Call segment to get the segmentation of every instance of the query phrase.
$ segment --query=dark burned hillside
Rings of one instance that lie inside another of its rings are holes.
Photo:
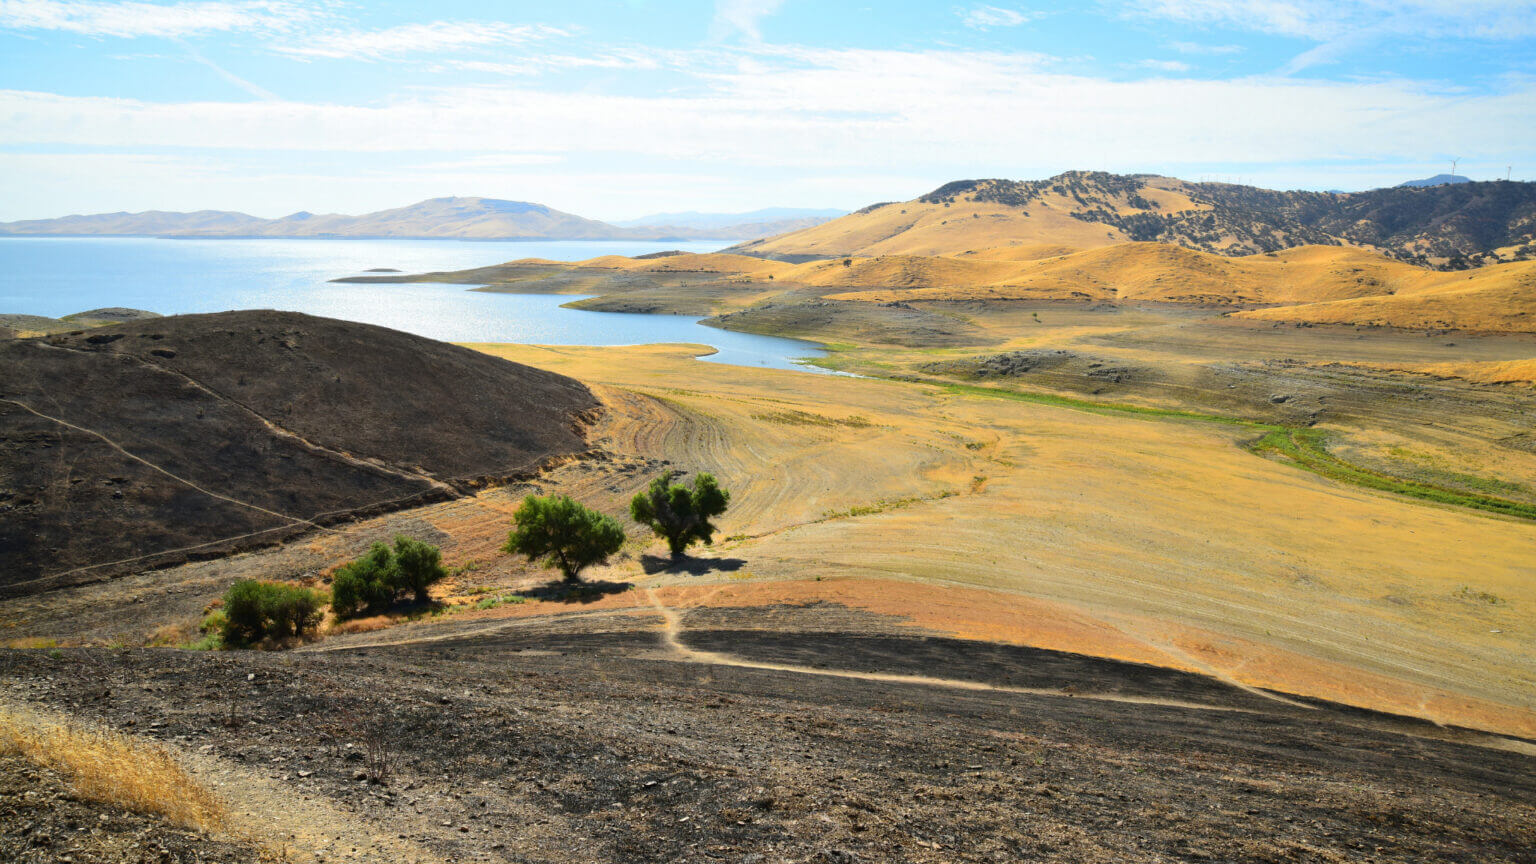
[[[951,182],[918,199],[924,203],[953,203],[961,197],[1026,209],[1050,195],[1069,198],[1073,218],[1113,226],[1137,241],[1165,242],[1222,254],[1243,255],[1309,244],[1335,245],[1342,243],[1371,246],[1388,255],[1417,263],[1439,263],[1451,268],[1494,262],[1494,250],[1515,248],[1506,259],[1536,257],[1536,183],[1475,182],[1426,187],[1396,187],[1346,194],[1274,190],[1224,183],[1194,183],[1149,175],[1117,175],[1098,172],[1070,172],[1040,181],[972,180]],[[1150,189],[1165,189],[1186,195],[1199,209],[1166,210],[1145,193]]]
[[[546,460],[586,449],[580,426],[598,403],[582,384],[560,376],[393,330],[284,312],[256,311],[180,316],[0,344],[0,547],[0,593],[25,592],[280,539],[330,521],[456,495],[479,484],[528,472]]]

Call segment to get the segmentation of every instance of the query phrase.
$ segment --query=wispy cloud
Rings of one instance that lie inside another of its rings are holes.
[[[193,60],[209,68],[222,79],[257,98],[270,101],[277,101],[278,97],[272,92],[236,75],[208,58],[195,48],[178,37],[176,40]]]
[[[570,35],[568,31],[545,25],[514,25],[498,22],[438,21],[403,25],[377,30],[333,31],[273,45],[273,50],[290,56],[374,60],[400,55],[441,53],[474,48],[485,48],[524,44],[555,37]]]
[[[956,51],[834,51],[776,46],[744,52],[736,65],[712,56],[696,91],[625,94],[519,86],[421,88],[385,105],[302,103],[168,103],[0,91],[0,115],[18,119],[0,126],[0,146],[95,146],[106,140],[122,147],[171,148],[184,151],[517,153],[531,140],[542,153],[693,161],[751,171],[774,165],[810,171],[915,172],[932,165],[936,175],[985,171],[1030,175],[1043,168],[1108,163],[1149,166],[1230,162],[1236,152],[1252,163],[1296,164],[1310,160],[1402,159],[1466,146],[1465,128],[1479,128],[1478,148],[1485,153],[1523,152],[1536,137],[1536,82],[1516,81],[1499,91],[1477,96],[1406,81],[1301,82],[1282,78],[1119,80],[1060,74],[1045,57]],[[1212,123],[1211,105],[1264,105],[1266,110],[1230,112]]]
[[[1164,72],[1182,73],[1192,70],[1191,64],[1176,60],[1147,59],[1134,64],[1135,67]]]
[[[964,11],[961,22],[968,27],[981,30],[999,27],[1012,27],[1021,25],[1037,17],[1035,14],[1016,9],[987,5],[982,5]]]
[[[1183,41],[1169,42],[1167,47],[1179,53],[1190,55],[1230,55],[1240,53],[1244,50],[1242,46],[1233,44],[1222,44],[1216,45]]]
[[[621,50],[588,55],[536,53],[521,57],[514,61],[486,60],[452,60],[441,65],[447,68],[512,77],[523,77],[557,71],[592,69],[656,70],[670,64],[664,59],[668,52],[651,52],[636,50]]]
[[[1160,18],[1182,23],[1213,26],[1321,41],[1331,40],[1364,28],[1381,33],[1433,38],[1457,37],[1496,40],[1520,39],[1536,34],[1536,0],[1152,0],[1126,6],[1126,15]]]
[[[282,0],[257,0],[250,2],[184,2],[165,4],[142,2],[99,2],[95,0],[0,0],[0,29],[24,31],[60,31],[98,37],[184,37],[212,32],[250,29],[283,30],[300,23],[315,20],[320,14],[313,6]]]
[[[762,41],[761,21],[777,12],[784,0],[716,0],[714,16],[710,28],[711,39],[720,40],[739,34],[754,43]]]

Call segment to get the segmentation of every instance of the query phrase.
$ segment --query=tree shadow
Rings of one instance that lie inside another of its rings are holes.
[[[643,554],[640,558],[640,563],[644,572],[648,575],[665,572],[672,573],[684,573],[697,576],[717,571],[724,572],[734,572],[740,570],[746,563],[745,559],[733,558],[696,558],[686,555],[679,559],[649,554]]]
[[[570,604],[595,602],[608,595],[626,592],[634,588],[630,582],[595,581],[581,581],[571,582],[560,578],[549,583],[531,589],[519,591],[522,596],[532,599]]]

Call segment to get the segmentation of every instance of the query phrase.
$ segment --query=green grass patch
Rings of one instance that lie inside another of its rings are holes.
[[[495,597],[489,597],[482,599],[475,603],[473,608],[477,610],[484,610],[496,608],[503,605],[513,605],[525,603],[528,598],[515,594],[506,594]]]
[[[958,395],[978,396],[1066,408],[1102,415],[1130,415],[1171,419],[1186,419],[1265,429],[1279,429],[1284,427],[1234,417],[1183,410],[1151,407],[1119,403],[1100,402],[1056,394],[1020,391],[958,383],[943,383],[935,385],[945,391]]]
[[[1265,434],[1247,446],[1250,451],[1260,455],[1273,454],[1281,456],[1300,467],[1337,481],[1417,499],[1528,519],[1536,520],[1536,505],[1483,493],[1497,491],[1524,491],[1522,487],[1502,481],[1457,474],[1450,477],[1456,484],[1483,491],[1455,489],[1433,483],[1406,479],[1351,463],[1331,453],[1326,446],[1327,433],[1321,430],[1289,427],[1241,418],[1191,411],[1095,401],[1048,393],[1026,392],[958,383],[937,383],[940,389],[953,394],[985,397],[1065,408],[1103,415],[1201,421],[1260,430]]]
[[[1508,603],[1506,599],[1498,595],[1483,591],[1473,589],[1469,586],[1462,585],[1456,594],[1457,598],[1484,603],[1490,605],[1502,605]]]
[[[1346,483],[1420,499],[1536,520],[1536,505],[1399,478],[1344,461],[1326,449],[1327,432],[1313,429],[1273,428],[1248,447],[1251,451],[1260,454],[1275,453],[1315,473]]]
[[[776,412],[755,413],[750,416],[754,419],[781,424],[828,427],[870,428],[875,425],[866,418],[859,415],[853,415],[843,418],[837,418],[796,410],[788,410]]]
[[[822,521],[878,514],[892,510],[901,509],[921,503],[953,497],[957,494],[954,490],[944,490],[933,495],[921,496],[909,496],[892,499],[882,499],[870,505],[858,505],[842,510],[828,510],[823,513]]]

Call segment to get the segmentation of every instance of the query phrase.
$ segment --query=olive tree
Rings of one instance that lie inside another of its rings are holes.
[[[615,519],[595,511],[564,495],[530,496],[525,498],[514,516],[514,525],[501,551],[523,555],[532,560],[541,559],[546,566],[557,568],[568,582],[578,582],[580,571],[590,565],[604,562],[622,547],[625,537],[622,527]]]
[[[715,527],[710,520],[725,512],[730,500],[730,493],[720,487],[711,473],[701,473],[695,476],[691,487],[672,483],[678,473],[672,472],[656,478],[645,491],[636,495],[631,502],[630,512],[633,520],[651,528],[656,535],[665,539],[673,560],[681,558],[688,546],[697,541],[711,546]]]

